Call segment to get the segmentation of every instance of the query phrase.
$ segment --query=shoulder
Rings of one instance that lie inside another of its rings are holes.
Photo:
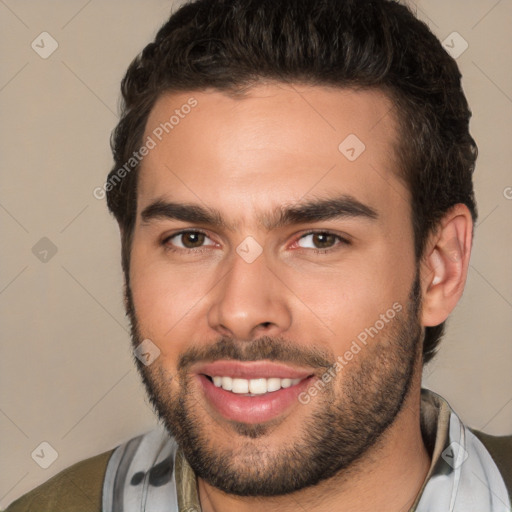
[[[7,508],[5,512],[21,512],[37,510],[39,512],[54,512],[58,510],[65,510],[69,512],[101,512],[102,485],[108,461],[114,450],[110,450],[77,463],[62,471],[41,485],[37,487],[14,502]]]
[[[481,441],[495,459],[497,458],[504,461],[507,461],[509,465],[512,465],[512,435],[502,436],[494,436],[474,429],[470,429],[473,434]]]
[[[495,436],[484,433],[474,429],[470,429],[473,434],[480,440],[490,454],[497,466],[504,480],[512,500],[512,435],[504,436]]]

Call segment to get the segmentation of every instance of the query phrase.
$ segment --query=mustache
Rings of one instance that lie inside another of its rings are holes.
[[[177,367],[178,373],[186,373],[192,365],[201,362],[213,362],[219,360],[256,361],[264,360],[314,368],[325,369],[334,365],[336,360],[334,354],[325,350],[314,347],[301,347],[282,338],[265,336],[252,341],[241,341],[228,337],[222,337],[213,344],[206,346],[192,346],[179,356]]]

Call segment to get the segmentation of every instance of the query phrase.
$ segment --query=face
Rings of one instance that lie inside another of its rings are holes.
[[[135,346],[148,339],[161,353],[150,365],[138,364],[151,401],[200,478],[226,492],[241,495],[279,495],[309,486],[349,467],[365,456],[393,423],[409,391],[421,347],[420,292],[414,250],[409,193],[397,177],[396,129],[390,100],[380,92],[273,84],[255,86],[243,97],[232,97],[217,91],[167,94],[158,99],[149,117],[144,140],[150,148],[140,167],[137,210],[126,295]]]

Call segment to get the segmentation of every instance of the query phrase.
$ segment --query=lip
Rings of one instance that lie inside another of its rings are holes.
[[[220,361],[203,365],[197,369],[195,377],[208,404],[225,419],[250,424],[255,424],[269,421],[285,414],[295,406],[300,405],[298,396],[310,386],[315,377],[311,371],[295,369],[288,366],[265,362],[244,363],[233,361]],[[298,383],[292,386],[261,395],[251,396],[246,396],[228,391],[214,385],[207,375],[211,377],[216,376],[229,376],[233,378],[267,378],[276,377],[280,378],[301,379]]]
[[[277,377],[278,378],[303,379],[314,374],[312,370],[294,368],[286,365],[267,361],[260,361],[246,362],[227,360],[221,360],[215,362],[203,364],[194,369],[194,373],[207,375],[211,377],[218,376],[228,376],[234,378],[252,379]]]

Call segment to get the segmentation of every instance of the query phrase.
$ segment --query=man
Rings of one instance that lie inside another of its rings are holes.
[[[388,0],[292,0],[198,0],[179,9],[131,65],[122,84],[124,109],[112,141],[115,163],[105,186],[109,207],[120,226],[126,302],[137,364],[150,398],[165,428],[137,437],[114,450],[75,465],[14,503],[8,510],[167,511],[364,511],[510,512],[511,438],[496,438],[468,429],[440,396],[421,388],[422,367],[434,356],[446,320],[462,295],[468,268],[476,211],[472,181],[477,149],[468,129],[470,112],[460,84],[459,69],[429,30],[404,6]]]

